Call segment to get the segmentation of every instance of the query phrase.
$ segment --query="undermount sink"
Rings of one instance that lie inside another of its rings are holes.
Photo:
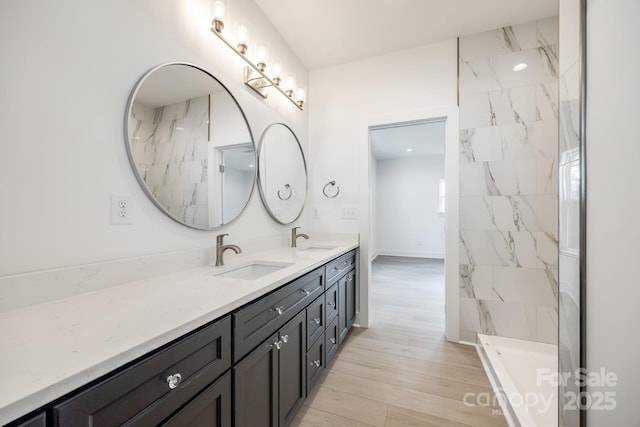
[[[217,272],[213,274],[214,276],[239,279],[250,280],[257,279],[285,268],[293,264],[294,263],[267,261],[252,261],[252,262],[231,267],[221,272]]]
[[[300,251],[318,252],[322,252],[330,250],[335,249],[335,247],[329,246],[309,246],[305,247],[298,247],[297,249]]]

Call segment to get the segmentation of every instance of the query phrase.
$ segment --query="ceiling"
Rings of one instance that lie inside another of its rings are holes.
[[[413,157],[436,156],[443,156],[445,153],[445,121],[432,121],[432,122],[408,124],[379,128],[371,130],[370,134],[371,148],[373,157],[379,160]]]
[[[321,0],[254,0],[278,30],[297,56],[308,70],[322,68],[423,45],[555,15],[558,13],[558,0]]]

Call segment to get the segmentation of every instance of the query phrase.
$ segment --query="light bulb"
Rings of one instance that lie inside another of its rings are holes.
[[[244,55],[248,48],[247,42],[248,38],[248,27],[246,22],[239,22],[237,29],[237,40],[238,42],[237,47],[240,52]]]
[[[295,74],[291,73],[287,73],[286,75],[285,73],[284,84],[284,89],[287,96],[292,97],[293,95],[293,91],[295,86],[296,78]]]
[[[216,0],[213,4],[213,16],[212,27],[217,33],[221,33],[224,27],[224,23],[223,21],[226,9],[224,2],[220,1],[221,0]]]
[[[273,75],[272,73],[273,78],[273,82],[277,85],[279,85],[281,81],[282,67],[282,65],[279,59],[274,59],[272,66],[273,70]]]
[[[268,49],[266,43],[262,41],[256,43],[256,55],[257,65],[258,69],[263,73],[266,68],[266,62],[268,55]]]
[[[297,91],[296,92],[296,103],[301,109],[306,99],[306,91],[304,87],[298,87]]]

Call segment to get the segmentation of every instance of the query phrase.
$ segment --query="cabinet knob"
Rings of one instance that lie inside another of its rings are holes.
[[[336,342],[337,342],[335,338],[330,338],[329,340],[332,344],[336,344]]]
[[[288,335],[285,335],[281,337],[281,339],[283,343],[287,343],[289,339]]]
[[[315,323],[319,325],[321,323],[321,319],[319,318],[314,318],[316,319],[311,319],[313,320],[309,323]]]
[[[284,307],[282,306],[278,307],[277,306],[274,310],[278,315],[282,315],[284,311]]]
[[[175,389],[181,383],[182,379],[181,373],[177,373],[173,375],[169,375],[166,379],[166,383],[167,382],[170,389]]]
[[[332,302],[328,302],[327,305],[334,309],[336,308],[336,303]]]
[[[303,289],[300,291],[306,295],[310,295],[311,291],[310,291],[307,289]]]
[[[312,362],[311,361],[310,366],[314,366],[319,367],[321,365],[321,361],[319,360],[317,360]]]
[[[280,350],[282,347],[283,342],[281,340],[277,340],[279,341],[274,342],[273,346],[276,347],[277,350]]]

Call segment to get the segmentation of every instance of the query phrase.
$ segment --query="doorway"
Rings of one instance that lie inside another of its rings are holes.
[[[459,303],[458,244],[459,238],[458,215],[458,114],[457,107],[436,107],[418,111],[396,113],[381,117],[373,117],[364,120],[360,139],[361,161],[360,175],[361,191],[360,205],[368,208],[361,211],[360,232],[360,255],[359,259],[360,271],[360,297],[357,321],[361,326],[368,327],[376,322],[373,310],[372,275],[372,260],[387,248],[382,247],[383,237],[376,234],[376,228],[380,222],[375,210],[376,202],[376,160],[374,153],[372,133],[389,129],[431,124],[444,129],[444,176],[439,176],[437,189],[441,190],[440,178],[444,178],[446,185],[446,196],[442,201],[444,208],[441,228],[446,225],[444,233],[444,275],[445,333],[447,340],[455,342],[459,341]],[[430,239],[426,237],[413,240],[413,246],[408,248],[400,246],[392,255],[425,256],[429,250]],[[402,147],[405,153],[413,153],[406,148],[416,149],[416,147]],[[400,238],[392,233],[391,239]]]

